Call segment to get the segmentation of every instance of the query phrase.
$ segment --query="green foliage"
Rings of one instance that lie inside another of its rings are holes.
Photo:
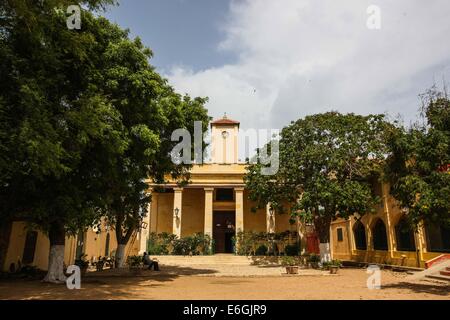
[[[291,256],[282,256],[281,258],[281,262],[282,266],[298,266],[300,263],[299,259],[297,257]]]
[[[334,111],[322,114],[312,115],[293,122],[282,130],[279,148],[279,159],[280,167],[277,174],[269,176],[261,174],[262,165],[258,163],[248,165],[245,179],[250,199],[257,202],[259,208],[264,208],[269,201],[278,213],[286,211],[286,204],[290,204],[290,213],[293,217],[297,216],[314,223],[322,242],[329,242],[329,227],[332,220],[339,217],[346,218],[355,213],[364,214],[373,211],[373,206],[380,200],[372,192],[372,184],[381,173],[384,157],[388,150],[385,141],[385,132],[389,125],[384,119],[383,115],[362,116],[353,114],[341,114]],[[264,147],[270,150],[270,143]]]
[[[336,259],[335,259],[328,262],[323,262],[322,264],[322,268],[326,270],[327,270],[331,267],[339,267],[339,269],[342,265],[342,262],[340,260]]]
[[[450,225],[450,139],[450,101],[445,92],[440,92],[433,87],[426,94],[422,95],[423,101],[422,113],[426,121],[419,123],[408,129],[398,126],[390,130],[388,139],[391,152],[386,170],[391,186],[391,192],[401,205],[408,213],[406,217],[411,225],[415,226],[422,221],[441,224]]]
[[[295,256],[299,255],[300,251],[300,246],[298,244],[295,244],[291,245],[286,245],[284,249],[284,254],[288,256]]]
[[[254,232],[255,231],[239,231],[233,239],[236,244],[236,254],[249,256],[256,255],[260,255],[277,254],[282,250],[287,250],[285,249],[292,250],[289,246],[291,232],[287,231],[278,233]]]
[[[208,255],[213,253],[212,248],[213,244],[210,236],[200,233],[196,233],[190,236],[177,239],[176,235],[166,233],[156,234],[151,232],[147,247],[149,255],[166,255],[170,254],[175,255]]]
[[[268,251],[268,247],[264,244],[260,244],[262,245],[259,245],[255,251],[255,255],[258,256],[262,256],[267,255]]]
[[[106,215],[115,227],[118,243],[125,244],[138,227],[151,199],[146,193],[149,179],[162,183],[167,173],[186,181],[188,166],[172,164],[169,152],[176,143],[171,141],[171,132],[177,128],[186,128],[192,133],[195,119],[203,122],[203,129],[207,128],[209,118],[204,107],[206,98],[192,98],[177,94],[149,63],[152,53],[150,49],[144,47],[139,39],[130,39],[127,31],[86,9],[82,9],[82,30],[67,30],[65,9],[68,5],[83,4],[83,8],[102,9],[116,0],[92,0],[78,1],[60,0],[42,1],[34,4],[21,0],[0,2],[1,21],[0,30],[0,186],[0,218],[12,217],[27,220],[49,233],[51,243],[63,244],[66,231],[74,233]]]
[[[308,262],[313,263],[319,263],[321,260],[320,255],[315,254],[311,254],[308,259]]]
[[[144,262],[143,256],[133,255],[135,256],[128,256],[127,261],[127,265],[130,267],[139,267],[143,266]]]

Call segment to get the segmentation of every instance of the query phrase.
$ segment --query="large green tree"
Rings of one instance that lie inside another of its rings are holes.
[[[1,131],[0,138],[1,158],[0,162],[1,214],[3,220],[9,218],[24,219],[48,233],[50,244],[49,265],[46,280],[55,282],[64,280],[63,265],[65,235],[93,221],[97,217],[96,207],[101,199],[101,189],[96,178],[102,170],[98,155],[98,150],[106,150],[113,154],[120,154],[123,148],[119,129],[121,125],[120,114],[112,107],[107,98],[98,90],[96,77],[100,63],[99,51],[103,50],[101,45],[93,41],[93,29],[101,29],[100,21],[95,19],[88,11],[83,11],[83,30],[68,30],[66,11],[68,5],[76,4],[89,6],[94,9],[110,3],[112,1],[40,1],[10,0],[0,2],[1,19],[0,32],[0,113]]]
[[[330,222],[339,217],[346,218],[355,213],[362,215],[373,210],[373,206],[378,199],[372,191],[372,184],[382,170],[382,162],[386,153],[384,133],[387,125],[382,115],[372,115],[366,116],[330,112],[306,117],[290,124],[282,130],[279,145],[279,171],[274,175],[265,175],[261,173],[262,163],[249,164],[245,181],[250,191],[250,198],[255,201],[262,207],[269,203],[281,212],[290,207],[290,214],[307,219],[314,223],[321,245],[322,260],[329,260]],[[266,148],[271,152],[269,144]]]
[[[125,138],[126,148],[120,157],[106,159],[104,167],[107,171],[104,177],[104,184],[108,186],[108,191],[103,212],[115,229],[118,246],[116,253],[116,265],[120,267],[124,262],[125,248],[131,237],[138,230],[151,198],[147,195],[149,178],[155,182],[162,182],[166,173],[182,180],[188,179],[188,164],[176,164],[171,161],[171,150],[178,141],[172,141],[171,136],[173,131],[180,128],[186,129],[193,135],[195,121],[200,121],[202,132],[207,129],[209,118],[204,107],[206,99],[200,98],[192,99],[188,96],[180,96],[158,75],[148,61],[151,56],[151,51],[142,46],[139,40],[132,41],[127,39],[127,33],[116,30],[115,34],[119,34],[117,39],[112,40],[103,56],[102,81],[105,85],[104,91],[119,114],[123,123],[122,134]],[[108,26],[113,29],[118,27]]]
[[[66,25],[66,5],[78,4],[87,5],[94,9],[109,4],[114,1],[39,1],[12,0],[1,3],[0,48],[0,151],[0,213],[3,220],[10,218],[26,220],[48,233],[50,241],[49,265],[46,280],[56,282],[64,280],[63,265],[65,236],[91,224],[104,214],[104,210],[119,199],[128,198],[125,213],[150,199],[135,197],[145,189],[143,181],[145,174],[160,176],[174,167],[158,154],[168,150],[172,121],[187,113],[182,122],[193,119],[205,120],[206,112],[203,108],[204,99],[193,99],[179,97],[147,62],[151,52],[142,46],[139,40],[130,40],[127,33],[103,18],[94,16],[89,10],[82,10],[82,30],[69,30]],[[184,170],[177,168],[174,173]]]
[[[391,152],[386,169],[391,186],[391,192],[399,202],[400,206],[408,212],[406,216],[412,226],[417,226],[420,222],[442,224],[450,227],[450,100],[445,92],[441,92],[432,87],[423,97],[423,104],[422,113],[424,121],[407,128],[400,126],[393,127],[389,132],[388,139]]]

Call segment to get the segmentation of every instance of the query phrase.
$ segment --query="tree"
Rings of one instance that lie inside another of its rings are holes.
[[[390,156],[387,160],[386,173],[391,185],[391,193],[398,200],[399,204],[407,213],[406,217],[410,225],[414,227],[423,222],[435,223],[450,226],[450,114],[450,101],[445,92],[440,92],[434,87],[423,95],[422,117],[426,121],[418,123],[409,128],[398,126],[392,128],[389,132],[388,141],[391,151]]]
[[[71,232],[92,222],[96,217],[102,190],[96,179],[102,168],[98,157],[90,157],[100,150],[121,154],[120,115],[110,105],[107,98],[97,91],[95,79],[100,61],[98,53],[103,48],[92,43],[92,29],[99,28],[100,24],[89,12],[83,11],[83,29],[79,31],[67,30],[65,10],[69,4],[86,5],[94,9],[107,5],[113,1],[45,1],[37,2],[13,0],[0,3],[1,20],[0,31],[0,120],[1,124],[0,143],[1,152],[0,169],[0,184],[1,220],[11,218],[27,220],[48,234],[50,241],[49,265],[46,281],[56,282],[66,280],[63,271],[64,245],[66,233]]]
[[[322,260],[329,260],[330,222],[337,218],[347,218],[355,213],[362,215],[373,210],[373,206],[378,200],[372,191],[372,182],[381,171],[386,149],[384,134],[387,123],[382,115],[363,116],[352,114],[340,114],[335,111],[306,117],[290,124],[282,130],[279,146],[279,170],[275,176],[265,176],[260,173],[262,165],[258,163],[249,165],[245,180],[250,192],[250,200],[257,201],[259,208],[269,203],[279,211],[286,211],[286,207],[290,206],[290,214],[311,220],[314,224],[319,237]]]
[[[109,182],[120,180],[123,170],[130,170],[126,181],[140,186],[123,188],[120,197],[132,197],[136,195],[135,190],[142,190],[142,164],[135,159],[153,160],[146,169],[157,168],[160,175],[169,164],[158,162],[161,157],[155,156],[168,145],[167,137],[175,111],[184,114],[183,108],[194,110],[188,118],[197,114],[205,115],[206,111],[202,109],[203,99],[180,98],[148,64],[149,50],[142,47],[139,40],[129,41],[127,32],[86,10],[82,10],[82,30],[67,30],[65,9],[68,4],[83,4],[95,9],[114,2],[109,0],[73,1],[43,1],[38,3],[21,0],[1,2],[0,51],[0,151],[0,216],[2,220],[12,218],[25,220],[47,233],[50,240],[49,266],[46,281],[57,282],[64,281],[63,265],[65,237],[97,221],[113,198]],[[178,100],[184,100],[173,111],[169,112],[165,105]],[[126,72],[131,70],[132,74],[128,78]]]
[[[161,182],[167,173],[175,177],[187,178],[187,165],[177,165],[171,162],[170,152],[176,143],[171,140],[172,132],[179,128],[186,128],[190,133],[194,133],[194,121],[201,121],[203,130],[207,129],[209,118],[204,107],[207,99],[199,98],[192,99],[187,95],[183,97],[175,93],[165,80],[160,77],[148,61],[151,56],[151,51],[143,46],[139,40],[127,40],[127,34],[123,33],[116,39],[112,40],[103,56],[102,81],[105,85],[104,91],[119,114],[123,125],[121,130],[126,142],[122,156],[113,159],[107,158],[104,164],[105,174],[102,178],[108,187],[103,213],[114,227],[118,246],[116,253],[116,266],[122,267],[124,260],[125,248],[133,234],[137,231],[146,212],[150,198],[147,194],[149,180]]]

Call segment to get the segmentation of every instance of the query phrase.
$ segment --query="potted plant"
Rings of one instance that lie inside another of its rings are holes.
[[[308,262],[312,268],[316,269],[319,268],[319,264],[321,260],[319,255],[315,254],[311,254],[308,259]]]
[[[140,274],[142,269],[143,263],[143,258],[142,256],[138,256],[134,255],[136,256],[129,256],[127,259],[127,263],[129,267],[130,272],[135,275],[136,275]]]
[[[296,258],[292,256],[283,256],[281,260],[281,264],[286,267],[286,273],[289,274],[298,274],[298,268],[299,270],[298,263],[298,262]]]
[[[342,264],[340,260],[335,259],[330,262],[329,265],[330,274],[337,274],[339,269],[340,268]]]
[[[81,275],[87,274],[86,273],[89,266],[89,262],[87,259],[87,254],[83,254],[77,259],[76,259],[74,264],[78,266],[80,269]]]

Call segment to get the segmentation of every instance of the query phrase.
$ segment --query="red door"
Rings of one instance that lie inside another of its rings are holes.
[[[311,254],[313,253],[318,254],[320,254],[319,241],[317,234],[315,232],[313,233],[307,234],[307,252]]]

